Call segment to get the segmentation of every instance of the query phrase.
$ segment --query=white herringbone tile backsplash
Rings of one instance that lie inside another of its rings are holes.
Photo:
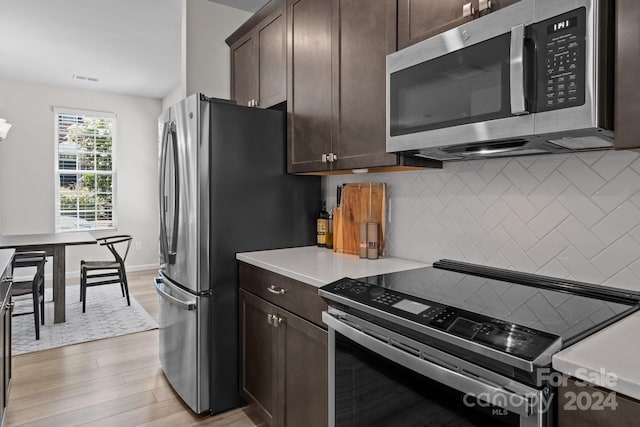
[[[640,290],[640,154],[629,151],[601,151],[588,153],[534,156],[445,163],[443,170],[332,176],[324,178],[325,196],[329,207],[335,206],[336,185],[353,182],[386,182],[388,195],[386,246],[386,255],[428,262],[446,258],[618,287]]]

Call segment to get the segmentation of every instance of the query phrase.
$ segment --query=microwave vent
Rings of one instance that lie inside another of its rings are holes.
[[[585,136],[581,137],[571,137],[548,140],[548,142],[560,147],[573,150],[601,149],[605,149],[613,147],[613,143],[611,141],[595,136]]]

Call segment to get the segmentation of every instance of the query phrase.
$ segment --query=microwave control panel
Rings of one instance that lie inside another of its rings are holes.
[[[584,7],[541,22],[534,24],[537,58],[537,90],[536,97],[537,111],[548,111],[583,105],[585,101],[586,64],[586,11]]]

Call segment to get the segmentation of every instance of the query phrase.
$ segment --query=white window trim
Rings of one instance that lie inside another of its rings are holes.
[[[53,107],[54,137],[54,202],[54,225],[55,233],[69,233],[85,231],[116,230],[118,229],[117,183],[117,114],[112,112],[107,112],[94,110],[60,107]],[[56,221],[60,214],[60,206],[59,199],[60,195],[59,180],[59,149],[57,129],[58,129],[58,115],[85,115],[112,119],[112,174],[112,226],[108,227],[91,228],[87,230],[58,230]]]

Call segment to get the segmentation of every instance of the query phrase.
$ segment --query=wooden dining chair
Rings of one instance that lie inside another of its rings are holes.
[[[121,288],[122,296],[127,298],[127,305],[131,306],[125,267],[125,261],[131,245],[132,237],[128,235],[119,235],[96,239],[99,244],[106,247],[115,259],[106,261],[89,261],[81,260],[80,268],[81,272],[80,300],[83,302],[83,314],[86,310],[86,290],[88,287],[119,283]]]
[[[11,291],[12,298],[14,297],[31,294],[33,303],[33,311],[25,312],[14,312],[12,316],[18,316],[32,314],[34,315],[35,334],[36,340],[40,340],[40,324],[44,325],[45,315],[44,294],[45,290],[44,271],[46,260],[46,251],[29,251],[27,252],[15,252],[13,259],[13,277],[16,278],[28,277],[28,279],[19,280],[15,279],[12,284]]]

